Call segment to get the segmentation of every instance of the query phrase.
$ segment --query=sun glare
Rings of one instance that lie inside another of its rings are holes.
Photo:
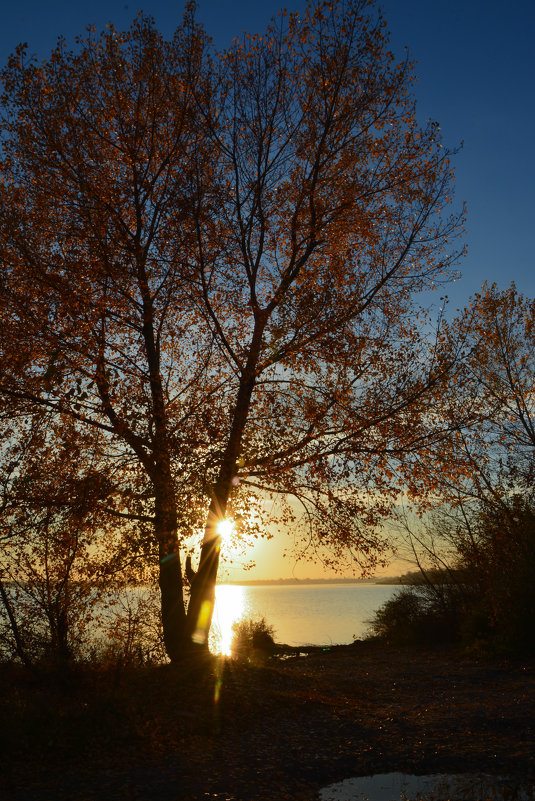
[[[229,519],[223,519],[217,523],[216,530],[217,534],[225,541],[229,540],[234,532],[235,529],[233,521]]]
[[[212,651],[227,656],[231,656],[231,647],[234,634],[233,625],[243,618],[245,610],[245,598],[244,587],[231,585],[217,585],[216,590],[216,595],[212,629],[210,637],[210,646]]]

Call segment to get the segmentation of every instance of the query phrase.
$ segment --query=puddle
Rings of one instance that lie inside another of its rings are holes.
[[[278,655],[277,658],[281,661],[285,661],[309,656],[309,652],[300,652],[296,653]]]
[[[320,791],[320,801],[533,801],[535,797],[535,782],[519,783],[517,779],[481,774],[442,774],[419,776],[401,773],[388,773],[349,779],[329,786]]]

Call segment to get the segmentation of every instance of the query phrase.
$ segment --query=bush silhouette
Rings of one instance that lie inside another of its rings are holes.
[[[233,625],[234,635],[231,648],[232,656],[235,660],[257,664],[262,664],[272,655],[275,646],[274,637],[274,630],[272,626],[267,623],[264,617],[258,620],[250,619],[242,620]]]

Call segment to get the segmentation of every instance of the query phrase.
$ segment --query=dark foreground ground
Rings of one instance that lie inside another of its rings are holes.
[[[514,775],[521,779],[535,779],[535,660],[476,659],[453,652],[404,651],[369,642],[312,653],[306,657],[269,662],[261,669],[228,663],[218,671],[196,669],[187,677],[166,666],[129,673],[113,671],[78,675],[59,686],[53,681],[34,680],[4,669],[0,694],[0,798],[4,801],[201,801],[208,798],[232,801],[314,801],[321,786],[352,776],[398,771],[420,774],[440,772],[481,772]]]

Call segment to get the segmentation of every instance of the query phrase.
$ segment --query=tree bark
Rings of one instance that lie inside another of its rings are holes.
[[[161,612],[164,643],[167,655],[172,662],[180,661],[184,655],[185,625],[186,619],[183,592],[183,583],[178,543],[177,526],[176,503],[172,486],[164,484],[156,489],[155,508],[155,531],[158,542],[159,558],[159,584],[161,596]]]

